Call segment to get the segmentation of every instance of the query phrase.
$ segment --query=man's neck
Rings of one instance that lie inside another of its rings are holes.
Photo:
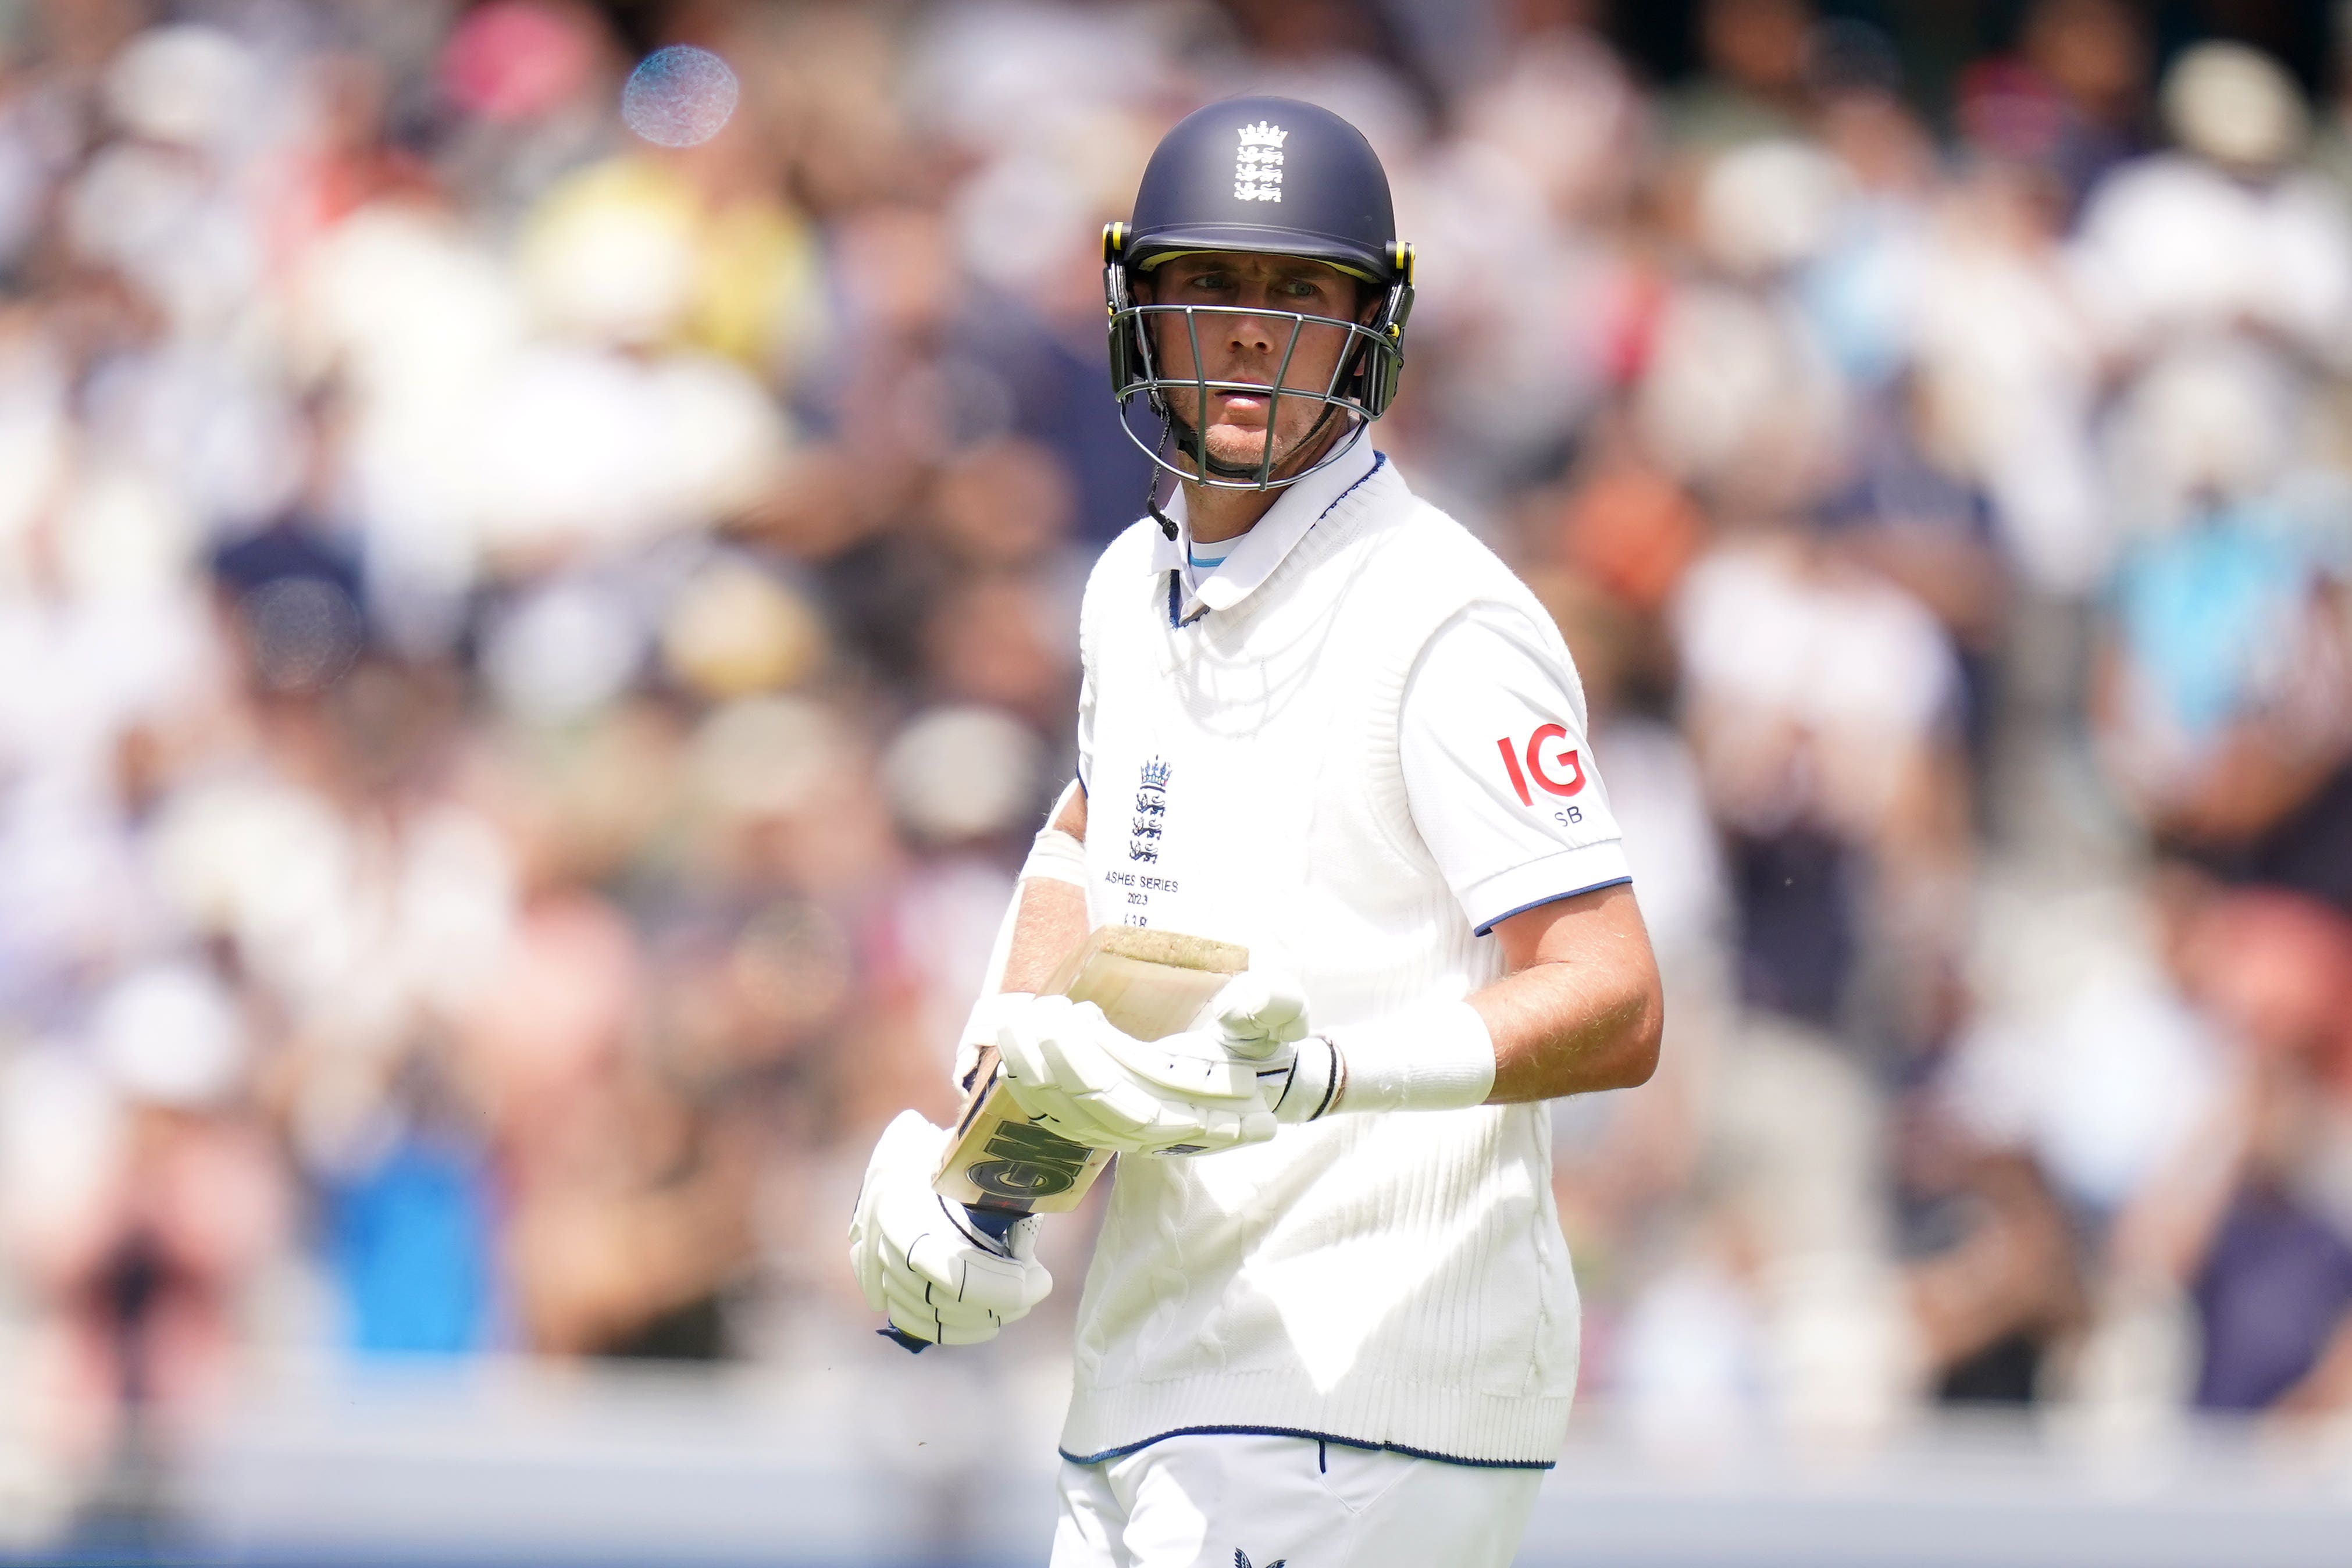
[[[1186,521],[1190,537],[1197,542],[1213,543],[1236,538],[1249,531],[1282,496],[1282,489],[1233,489],[1186,482],[1182,484],[1186,503]]]

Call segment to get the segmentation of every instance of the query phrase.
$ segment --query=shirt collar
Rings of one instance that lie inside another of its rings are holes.
[[[1196,594],[1184,595],[1180,619],[1189,621],[1202,609],[1222,611],[1240,603],[1266,580],[1297,543],[1345,493],[1367,478],[1384,459],[1374,451],[1366,433],[1334,462],[1285,487],[1277,500],[1249,531],[1238,538],[1221,564],[1200,578]],[[1180,525],[1176,540],[1159,535],[1151,557],[1154,573],[1175,572],[1182,584],[1190,538],[1184,492],[1181,485],[1164,511]]]

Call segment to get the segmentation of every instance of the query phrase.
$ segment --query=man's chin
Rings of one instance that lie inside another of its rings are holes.
[[[1267,458],[1265,427],[1222,423],[1211,426],[1206,439],[1212,478],[1229,479],[1255,479]],[[1272,477],[1282,477],[1301,448],[1301,437],[1296,435],[1276,439]],[[1180,431],[1174,445],[1184,458],[1190,458],[1194,448],[1189,434]]]
[[[1233,426],[1217,426],[1211,428],[1207,440],[1209,456],[1218,463],[1232,467],[1255,468],[1265,462],[1266,451],[1265,436],[1264,430]],[[1282,445],[1276,444],[1276,460],[1286,454]]]

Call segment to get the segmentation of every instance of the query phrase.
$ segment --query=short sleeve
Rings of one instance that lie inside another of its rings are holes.
[[[1401,716],[1400,757],[1413,821],[1478,935],[1525,909],[1631,879],[1617,824],[1589,745],[1581,691],[1563,651],[1517,608],[1482,604],[1448,622],[1431,640],[1406,689]]]

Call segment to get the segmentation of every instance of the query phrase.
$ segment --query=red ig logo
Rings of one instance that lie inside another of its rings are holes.
[[[1547,723],[1535,730],[1524,745],[1525,771],[1521,767],[1518,751],[1509,738],[1500,738],[1496,743],[1511,783],[1523,805],[1533,805],[1528,780],[1530,773],[1538,786],[1552,795],[1571,796],[1580,792],[1586,781],[1578,750],[1571,748],[1554,759],[1554,763],[1566,769],[1566,778],[1556,777],[1547,766],[1540,751],[1546,742],[1564,740],[1568,732],[1563,724]]]

